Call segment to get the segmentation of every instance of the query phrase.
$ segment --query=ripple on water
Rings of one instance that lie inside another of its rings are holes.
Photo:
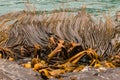
[[[72,8],[74,12],[74,9],[76,9],[75,11],[80,9],[83,4],[85,4],[87,7],[88,8],[87,11],[96,15],[99,15],[104,12],[105,13],[109,13],[110,11],[112,16],[114,13],[115,12],[120,9],[120,0],[30,0],[30,2],[34,4],[38,11],[39,10],[45,11],[43,10],[50,11],[56,9],[58,9],[62,7],[67,8]],[[6,13],[13,11],[17,11],[25,9],[25,1],[27,0],[0,0],[0,15]]]

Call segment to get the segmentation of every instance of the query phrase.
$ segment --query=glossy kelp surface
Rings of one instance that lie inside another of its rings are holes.
[[[2,55],[2,57],[6,58],[11,57],[15,59],[16,61],[20,59],[22,59],[26,57],[30,57],[31,58],[31,62],[29,67],[31,67],[36,71],[40,72],[44,78],[58,77],[59,74],[62,74],[68,72],[76,72],[81,70],[86,66],[101,67],[99,66],[110,67],[119,67],[120,59],[120,42],[118,38],[120,37],[119,28],[119,27],[118,23],[109,16],[104,15],[104,20],[96,18],[87,13],[84,6],[83,7],[81,12],[80,10],[77,14],[64,12],[64,10],[60,12],[55,12],[54,10],[52,14],[47,14],[44,12],[40,14],[37,14],[35,10],[31,12],[27,11],[14,12],[10,13],[0,16],[0,51]],[[28,64],[24,64],[25,67],[28,67]]]

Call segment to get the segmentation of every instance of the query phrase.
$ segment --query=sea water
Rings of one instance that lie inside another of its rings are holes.
[[[97,16],[98,15],[100,15],[104,13],[112,15],[116,14],[115,13],[115,12],[120,10],[120,0],[29,0],[31,4],[32,3],[36,8],[36,10],[41,11],[48,11],[48,12],[53,10],[55,9],[59,10],[61,8],[65,8],[70,9],[74,12],[76,12],[80,10],[82,6],[82,5],[86,5],[87,9],[88,12],[93,14]],[[0,0],[0,15],[14,11],[17,11],[24,10],[26,5],[25,4],[27,0]]]

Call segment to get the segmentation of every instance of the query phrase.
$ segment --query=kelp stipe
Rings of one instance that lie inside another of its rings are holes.
[[[96,67],[103,66],[112,67],[119,66],[120,61],[118,61],[120,58],[118,54],[120,53],[120,42],[116,43],[115,43],[114,39],[117,35],[115,34],[120,35],[119,31],[116,31],[118,27],[115,26],[119,24],[116,24],[110,17],[106,16],[104,17],[105,21],[100,20],[96,21],[93,20],[92,16],[88,13],[86,12],[84,8],[83,7],[81,12],[80,10],[77,14],[64,12],[65,11],[59,12],[55,12],[55,11],[51,14],[47,14],[45,13],[41,14],[37,14],[33,11],[34,12],[26,11],[22,11],[18,12],[10,13],[0,16],[1,29],[0,40],[1,45],[0,46],[1,47],[0,52],[5,56],[10,56],[16,59],[16,60],[20,59],[18,58],[31,57],[32,60],[31,63],[32,68],[48,78],[52,77],[54,77],[58,76],[54,74],[58,71],[58,75],[67,72],[74,72],[82,70],[85,66],[91,66]],[[104,63],[104,65],[101,64]]]

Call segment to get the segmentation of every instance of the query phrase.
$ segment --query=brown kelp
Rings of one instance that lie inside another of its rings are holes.
[[[119,30],[116,29],[120,27],[117,23],[109,17],[105,15],[104,17],[105,21],[101,19],[96,21],[91,15],[86,12],[84,8],[83,7],[81,12],[80,10],[77,14],[72,13],[68,13],[63,11],[58,13],[54,11],[52,14],[48,14],[44,13],[38,14],[34,12],[24,11],[10,13],[0,16],[0,53],[5,57],[10,57],[15,58],[15,60],[23,59],[23,58],[27,57],[31,57],[32,59],[31,64],[30,64],[33,68],[35,70],[39,72],[44,76],[48,78],[55,77],[66,72],[76,72],[82,70],[86,65],[89,66],[99,67],[100,66],[114,67],[119,66],[120,60],[120,42],[118,39],[120,34]],[[116,43],[115,39],[116,40],[117,38],[118,42]]]

